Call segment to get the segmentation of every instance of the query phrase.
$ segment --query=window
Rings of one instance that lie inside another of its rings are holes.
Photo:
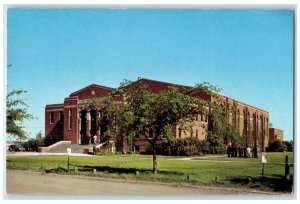
[[[193,137],[193,129],[191,127],[190,133],[190,137]]]
[[[181,128],[177,129],[179,130],[179,138],[181,138],[182,130]]]
[[[203,114],[201,114],[201,121],[203,121]]]
[[[59,122],[62,123],[63,121],[63,116],[64,118],[63,113],[63,111],[60,111],[59,114]]]
[[[196,129],[196,136],[198,139],[198,129]]]
[[[72,111],[73,110],[69,109],[69,130],[73,129],[72,128]]]
[[[50,112],[50,124],[53,124],[54,122],[54,112]]]
[[[153,138],[154,136],[154,132],[151,128],[149,131],[149,138]]]

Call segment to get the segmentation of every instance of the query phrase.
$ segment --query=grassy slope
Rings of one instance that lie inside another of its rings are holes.
[[[110,155],[90,157],[71,157],[70,161],[71,165],[71,169],[70,174],[80,174],[92,176],[98,176],[127,179],[145,180],[171,182],[189,182],[198,184],[213,185],[240,186],[270,190],[289,191],[291,186],[281,177],[284,175],[284,165],[277,164],[285,162],[285,155],[289,155],[289,160],[292,164],[293,158],[293,153],[268,153],[267,158],[268,162],[265,169],[265,179],[263,183],[261,181],[261,170],[262,172],[261,155],[258,159],[250,158],[228,158],[224,156],[215,157],[217,155],[201,157],[195,157],[190,160],[177,160],[183,157],[178,157],[158,156],[158,164],[159,172],[156,176],[151,173],[152,167],[152,156],[146,155]],[[21,157],[7,156],[7,168],[14,169],[28,169],[40,171],[53,171],[59,166],[67,168],[67,156],[31,156]],[[97,169],[97,173],[91,173],[93,168]],[[74,170],[75,166],[79,169],[76,173]],[[190,175],[190,179],[187,181],[187,175]],[[135,174],[138,170],[138,175]]]

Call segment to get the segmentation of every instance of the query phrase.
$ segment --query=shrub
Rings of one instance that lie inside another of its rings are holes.
[[[211,133],[209,134],[206,142],[207,142],[206,146],[207,144],[208,149],[207,153],[214,154],[224,154],[226,151],[226,147],[222,138],[215,134]]]
[[[209,143],[206,141],[201,141],[201,153],[204,154],[209,153]]]
[[[293,152],[293,145],[294,147],[293,141],[283,141],[283,142],[286,146],[286,150],[292,152]]]
[[[189,138],[177,139],[170,141],[166,141],[159,143],[156,144],[156,154],[164,155],[185,156],[190,156],[199,155],[207,153],[214,154],[224,154],[226,151],[226,147],[224,144],[223,139],[213,134],[210,134],[210,135],[206,141],[201,141],[197,138],[193,137],[194,138]],[[153,148],[149,145],[145,153],[147,154],[151,154],[153,152]]]
[[[183,154],[187,156],[192,156],[200,154],[201,150],[201,143],[199,139],[195,138],[185,138],[183,141],[184,146],[183,150]]]
[[[171,142],[166,142],[166,141],[156,144],[156,154],[167,155],[186,156],[192,156],[201,154],[202,150],[202,143],[199,139],[195,138],[186,138],[182,139],[178,139],[174,140]],[[152,153],[153,149],[150,145],[145,152],[149,154]]]
[[[276,141],[275,141],[269,144],[269,146],[265,149],[269,152],[282,152],[287,150],[287,149],[286,145],[282,142],[278,140]]]
[[[163,155],[171,155],[170,147],[171,149],[171,147],[169,143],[164,141],[164,142],[157,143],[155,146],[156,154]],[[148,146],[145,153],[148,154],[152,154],[153,150],[152,146]]]
[[[37,139],[34,138],[30,139],[27,141],[21,144],[26,147],[30,147],[32,150],[33,151],[38,151],[38,147],[46,146],[45,145],[45,140],[46,139],[42,138]]]

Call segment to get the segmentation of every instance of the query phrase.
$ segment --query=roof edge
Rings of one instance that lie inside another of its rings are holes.
[[[70,94],[69,97],[73,96],[80,92],[85,90],[91,87],[96,87],[109,90],[115,90],[115,88],[108,87],[100,85],[95,84],[91,84],[81,89]]]

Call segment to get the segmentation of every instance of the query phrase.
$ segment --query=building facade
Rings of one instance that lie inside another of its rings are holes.
[[[280,141],[282,142],[284,138],[283,136],[284,134],[283,130],[274,128],[269,128],[269,143],[275,142],[276,141]]]
[[[105,132],[104,127],[97,128],[99,125],[96,120],[96,111],[92,109],[87,111],[82,109],[84,106],[84,99],[95,97],[102,97],[107,96],[116,89],[108,87],[93,84],[72,93],[64,99],[64,103],[46,105],[45,112],[45,133],[46,139],[54,142],[63,140],[67,140],[74,144],[84,144],[93,143],[94,136],[98,137],[96,142],[100,142],[101,134]],[[225,116],[227,122],[235,126],[239,132],[245,139],[249,147],[260,146],[263,148],[267,146],[269,142],[269,113],[266,111],[261,109],[226,96],[220,95],[224,104],[228,109],[233,107],[237,112],[233,113],[228,111]],[[201,114],[197,115],[190,131],[182,131],[179,126],[173,126],[172,129],[173,133],[177,138],[196,137],[201,140],[205,140],[207,136],[207,130],[210,124],[210,114],[211,110],[208,110],[208,114],[206,115]],[[177,86],[181,89],[190,89],[191,87],[174,84],[158,81],[141,78],[136,82],[142,83],[146,85],[150,91],[157,93],[166,89],[170,86]],[[135,141],[136,149],[141,152],[145,151],[149,143],[142,136]],[[210,102],[214,102],[215,98],[202,91],[197,91],[194,96]],[[124,101],[122,96],[115,99],[117,103],[123,103]]]

